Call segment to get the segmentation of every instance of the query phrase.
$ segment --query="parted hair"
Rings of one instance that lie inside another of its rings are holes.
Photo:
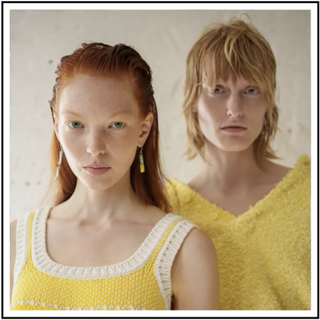
[[[130,170],[130,179],[132,187],[135,192],[141,199],[146,204],[157,206],[166,212],[169,212],[169,205],[164,194],[164,182],[165,178],[163,174],[160,161],[159,146],[159,134],[157,110],[152,83],[152,71],[147,63],[134,48],[123,44],[119,44],[112,46],[101,43],[93,42],[95,43],[83,43],[81,47],[75,50],[72,54],[62,57],[60,62],[56,70],[57,77],[53,89],[53,98],[49,101],[52,115],[53,122],[59,121],[58,117],[59,101],[61,91],[75,77],[80,74],[103,77],[114,77],[120,79],[128,79],[133,87],[134,94],[139,106],[141,116],[146,117],[149,112],[153,112],[154,120],[149,135],[143,147],[144,161],[147,172],[140,174],[139,155],[139,150],[138,148]],[[56,205],[70,198],[75,189],[77,178],[71,170],[65,157],[63,157],[58,180],[54,180],[56,172],[57,163],[59,159],[60,143],[54,131],[53,132],[51,147],[51,177],[49,190],[55,185],[57,192],[55,203]]]
[[[202,84],[205,83],[214,88],[218,79],[227,80],[230,76],[234,80],[241,77],[257,85],[265,90],[268,107],[265,116],[263,128],[260,134],[254,142],[254,151],[257,162],[260,164],[263,158],[273,159],[277,158],[271,144],[278,127],[278,108],[275,102],[276,98],[276,61],[272,50],[269,44],[261,33],[252,24],[236,18],[232,18],[227,24],[217,23],[209,25],[203,32],[200,37],[194,44],[188,54],[186,61],[186,75],[184,89],[184,95],[183,110],[187,125],[188,148],[185,154],[189,160],[194,158],[199,154],[205,161],[204,146],[204,138],[199,125],[197,113],[193,112],[192,107],[196,103],[202,88]],[[210,73],[206,68],[210,64]]]

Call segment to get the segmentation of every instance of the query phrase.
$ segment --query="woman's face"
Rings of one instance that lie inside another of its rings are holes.
[[[64,151],[65,156],[72,171],[81,182],[90,189],[99,190],[107,189],[116,183],[127,174],[129,179],[130,167],[133,161],[138,147],[142,147],[146,140],[152,125],[153,117],[150,112],[144,120],[140,115],[138,106],[130,81],[113,78],[94,77],[81,74],[76,76],[62,91],[60,95],[58,120],[55,126],[55,131]]]
[[[223,151],[234,152],[242,151],[250,147],[259,135],[263,127],[264,119],[268,104],[266,99],[265,92],[255,85],[242,78],[236,79],[234,83],[230,77],[227,81],[218,80],[215,88],[211,88],[207,85],[203,84],[201,93],[194,107],[193,111],[198,113],[199,124],[202,132],[205,137],[207,147],[212,145]]]

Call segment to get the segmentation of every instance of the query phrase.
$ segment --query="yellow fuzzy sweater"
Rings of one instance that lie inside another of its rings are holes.
[[[310,309],[310,180],[310,160],[308,156],[302,155],[295,167],[271,192],[245,213],[237,217],[208,201],[192,190],[185,184],[176,180],[170,180],[166,190],[172,207],[172,212],[183,216],[194,223],[211,237],[217,250],[219,273],[220,297],[220,309],[227,310],[271,310],[280,309],[291,310]]]
[[[14,282],[11,306],[11,310],[171,310],[171,267],[176,254],[188,233],[195,225],[179,216],[169,213],[158,222],[138,249],[129,259],[113,265],[98,267],[75,267],[62,265],[51,260],[46,250],[46,221],[50,208],[41,208],[18,219],[17,230],[17,252],[14,273]]]

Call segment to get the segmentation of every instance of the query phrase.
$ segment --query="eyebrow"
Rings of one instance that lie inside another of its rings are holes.
[[[121,115],[123,114],[124,115],[131,115],[131,112],[127,110],[122,110],[118,111],[110,115],[111,119],[112,118],[116,116]]]
[[[81,115],[77,113],[70,110],[65,110],[60,113],[62,114],[68,114],[76,116],[81,116]]]

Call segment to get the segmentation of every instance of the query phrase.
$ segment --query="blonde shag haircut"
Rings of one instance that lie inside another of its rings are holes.
[[[189,161],[194,158],[199,154],[205,161],[204,146],[205,139],[201,131],[198,120],[198,114],[192,110],[201,92],[203,82],[214,89],[218,79],[227,80],[230,76],[234,80],[241,77],[265,90],[268,107],[265,117],[263,128],[260,134],[254,142],[254,154],[259,165],[263,159],[276,159],[277,157],[270,145],[274,137],[278,127],[278,109],[275,102],[276,88],[276,61],[270,45],[262,35],[252,24],[236,18],[232,18],[226,25],[221,23],[209,25],[203,32],[198,41],[194,44],[189,53],[186,60],[186,77],[185,81],[183,110],[187,124],[187,133],[189,144],[186,154]],[[207,73],[205,67],[208,62],[208,58],[212,65],[211,71]]]

